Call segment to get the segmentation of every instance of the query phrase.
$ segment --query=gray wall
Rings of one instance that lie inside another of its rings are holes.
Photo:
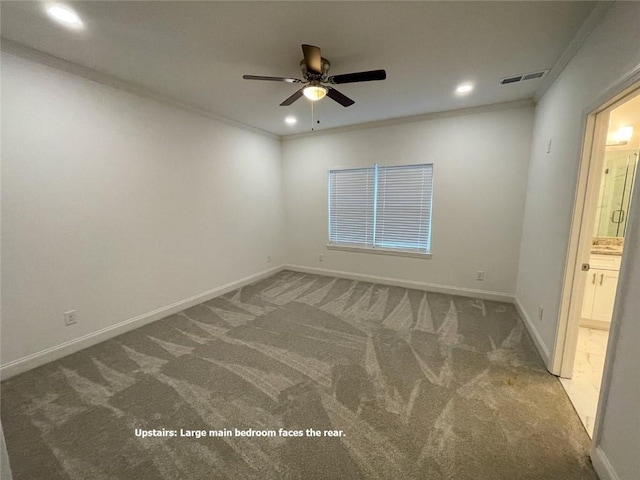
[[[283,262],[282,234],[281,153],[279,138],[262,135],[109,87],[14,55],[2,53],[2,365],[12,362],[125,322],[264,271]],[[76,309],[78,325],[64,326],[63,312]]]
[[[640,27],[640,2],[616,2],[609,10],[605,19],[590,35],[565,69],[548,90],[536,107],[532,149],[529,170],[516,294],[529,318],[538,319],[538,305],[544,306],[545,318],[542,323],[534,322],[546,349],[552,353],[555,342],[562,287],[577,181],[586,111],[610,86],[635,69],[640,63]],[[551,152],[547,153],[549,141],[553,142]]]
[[[514,295],[534,109],[526,102],[514,106],[504,105],[430,116],[416,122],[309,136],[283,140],[284,200],[287,237],[287,262],[299,266],[325,269],[468,289],[475,289]],[[431,247],[433,256],[430,260],[367,253],[327,250],[327,173],[329,169],[374,165],[429,163],[434,164],[434,182]],[[485,281],[476,281],[476,271],[485,271]],[[324,262],[318,262],[320,254],[324,255]]]
[[[516,295],[530,319],[537,319],[538,305],[544,305],[546,315],[543,322],[532,322],[547,350],[552,351],[555,343],[562,288],[582,144],[583,122],[587,109],[615,84],[640,66],[640,2],[616,2],[609,10],[606,17],[586,40],[574,57],[537,105],[530,164]],[[613,361],[611,389],[601,398],[607,404],[605,415],[597,419],[602,435],[596,438],[597,454],[602,456],[599,471],[603,479],[611,478],[600,467],[608,462],[621,480],[636,480],[640,471],[640,456],[637,449],[640,444],[640,374],[639,323],[640,262],[638,232],[640,225],[640,210],[637,206],[633,212],[634,227],[627,240],[625,257],[626,279],[621,284],[619,307],[614,314],[614,322],[619,323],[620,335],[617,344],[610,345],[610,350],[615,352],[615,359],[609,357],[607,362]],[[547,153],[548,141],[552,139],[552,151]]]

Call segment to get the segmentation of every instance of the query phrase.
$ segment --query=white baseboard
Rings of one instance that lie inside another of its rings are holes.
[[[306,273],[339,277],[354,280],[370,282],[447,294],[478,298],[515,304],[544,362],[548,365],[550,354],[517,298],[512,294],[406,280],[347,272],[294,265],[282,265],[196,295],[124,321],[61,344],[21,358],[0,366],[0,379],[4,380],[112,338],[160,319],[267,277],[284,270],[289,270]]]
[[[480,290],[414,281],[347,272],[296,265],[286,264],[283,269],[306,273],[339,277],[354,280],[385,284],[389,285],[448,294],[464,296],[511,303],[515,305],[545,365],[548,369],[551,356],[549,351],[517,297],[513,294],[491,291]]]
[[[384,277],[333,270],[324,269],[295,265],[285,265],[283,269],[306,273],[338,277],[353,280],[369,282],[414,289],[476,298],[513,303],[515,295],[506,293],[473,289],[414,281],[405,280],[394,278]]]
[[[593,466],[600,479],[601,480],[620,480],[620,478],[615,471],[604,451],[600,447],[596,446],[591,448],[590,455]]]
[[[179,301],[152,311],[118,323],[61,344],[21,358],[0,366],[0,379],[5,380],[11,377],[61,358],[145,325],[229,292],[272,275],[281,271],[283,267],[279,266],[241,279]]]
[[[518,298],[514,296],[514,303],[520,315],[523,319],[525,325],[547,369],[550,369],[550,360],[551,356],[549,351],[530,318],[524,309]]]
[[[402,287],[448,294],[464,296],[488,300],[501,301],[514,304],[524,323],[545,365],[549,369],[550,353],[528,315],[515,295],[506,293],[473,289],[421,282],[404,280],[399,279],[332,270],[288,264],[283,269],[306,273],[333,276],[354,280],[385,284]]]

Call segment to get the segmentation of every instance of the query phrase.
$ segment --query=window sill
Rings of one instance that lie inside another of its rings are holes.
[[[423,253],[412,251],[396,249],[375,248],[369,247],[354,246],[334,244],[326,244],[326,249],[332,250],[345,251],[363,253],[377,254],[408,257],[426,259],[430,259],[433,255],[430,253]]]

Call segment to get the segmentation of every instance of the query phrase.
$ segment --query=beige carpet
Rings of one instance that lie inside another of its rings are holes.
[[[557,379],[546,372],[513,305],[286,271],[279,274],[6,381],[2,385],[2,420],[15,479],[315,479],[596,480],[587,456],[588,437]],[[235,429],[259,431],[271,436],[239,436]],[[205,430],[201,438],[181,436],[180,430]],[[283,436],[280,429],[297,436]]]

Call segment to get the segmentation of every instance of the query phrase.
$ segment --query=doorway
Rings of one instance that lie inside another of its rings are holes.
[[[636,84],[621,97],[588,118],[583,165],[572,231],[573,261],[568,263],[562,310],[566,327],[563,338],[559,334],[556,352],[561,382],[591,438],[593,434],[618,283],[631,197],[638,184],[640,152],[640,85]]]

